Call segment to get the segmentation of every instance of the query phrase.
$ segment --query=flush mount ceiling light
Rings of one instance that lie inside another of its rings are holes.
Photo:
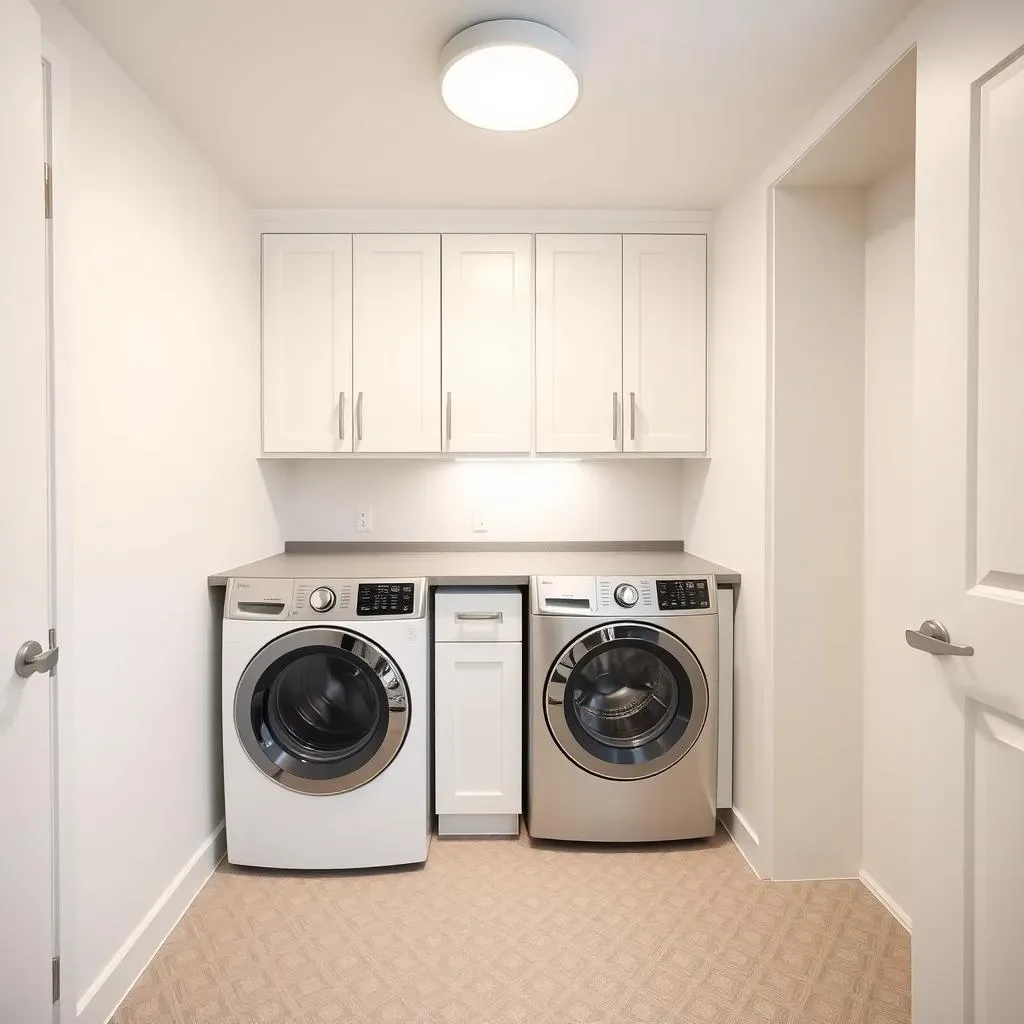
[[[575,106],[579,93],[579,82],[575,69],[575,53],[568,39],[553,29],[534,22],[519,20],[495,20],[474,25],[455,35],[443,48],[441,56],[441,89],[443,100],[452,113],[474,126],[497,131],[523,131],[543,127],[561,119]]]

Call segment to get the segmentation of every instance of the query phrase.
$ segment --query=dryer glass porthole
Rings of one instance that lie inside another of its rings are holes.
[[[565,648],[551,669],[545,690],[545,712],[551,732],[565,754],[582,767],[601,777],[626,780],[647,778],[669,768],[683,757],[700,735],[708,710],[708,687],[704,673],[690,649],[674,635],[656,627],[637,623],[611,623],[584,633]]]
[[[337,628],[298,629],[269,643],[254,657],[241,678],[235,700],[236,730],[250,758],[259,769],[286,788],[308,793],[335,794],[354,789],[376,777],[398,754],[407,732],[410,711],[408,689],[399,669],[383,650],[359,635]]]

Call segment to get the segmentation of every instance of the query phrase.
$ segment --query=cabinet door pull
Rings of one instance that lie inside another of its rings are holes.
[[[345,413],[345,392],[339,392],[338,434],[339,440],[344,441],[345,437],[344,417]]]
[[[356,441],[361,442],[363,437],[362,416],[363,392],[359,391],[357,396],[356,409],[356,428],[357,434]]]
[[[446,438],[449,445],[452,439],[452,392],[448,391],[446,395]]]
[[[636,441],[636,407],[635,392],[631,391],[630,394],[630,410],[631,422],[630,441]]]
[[[612,408],[613,412],[612,435],[613,442],[618,442],[618,422],[619,420],[618,405],[619,396],[616,390],[613,394]]]
[[[503,612],[456,612],[455,619],[463,621],[483,621],[492,620],[500,622],[503,621]]]

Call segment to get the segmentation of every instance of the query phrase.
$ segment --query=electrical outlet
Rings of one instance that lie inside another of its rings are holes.
[[[486,513],[479,509],[474,509],[472,515],[472,528],[473,532],[481,533],[488,532],[489,528]]]
[[[372,508],[358,510],[357,517],[357,530],[360,532],[371,532],[373,528],[372,521]]]

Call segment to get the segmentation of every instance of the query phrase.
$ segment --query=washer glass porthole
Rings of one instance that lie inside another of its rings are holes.
[[[272,640],[249,663],[236,690],[235,709],[236,728],[244,748],[255,766],[284,787],[306,793],[335,794],[359,787],[383,771],[399,752],[408,729],[410,713],[408,687],[396,665],[382,649],[364,637],[337,627],[300,629]]]

